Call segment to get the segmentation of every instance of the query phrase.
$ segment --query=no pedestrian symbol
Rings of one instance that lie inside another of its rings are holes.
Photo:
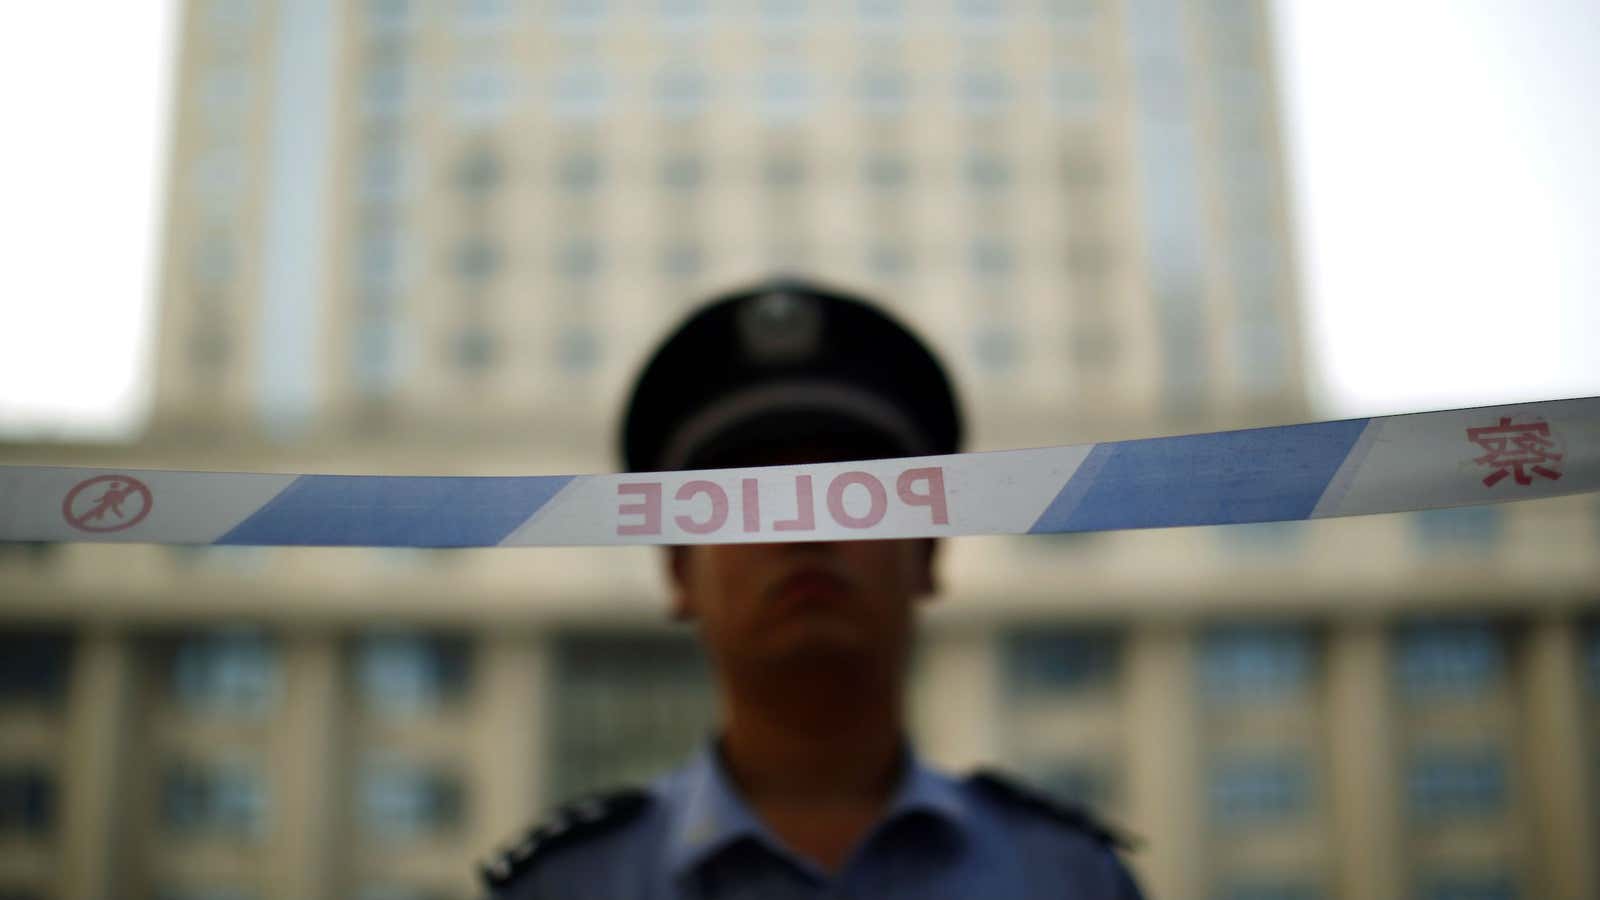
[[[103,475],[87,479],[74,486],[66,495],[62,504],[63,517],[71,527],[84,532],[101,533],[121,531],[136,525],[148,515],[153,505],[152,495],[148,487],[137,479],[124,475]]]

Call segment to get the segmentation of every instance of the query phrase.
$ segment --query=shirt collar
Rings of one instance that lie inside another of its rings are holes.
[[[743,839],[753,839],[784,858],[793,858],[744,801],[722,763],[714,741],[707,742],[685,767],[678,772],[679,811],[670,827],[667,865],[675,879],[692,871],[724,849]],[[915,813],[929,815],[947,826],[963,839],[970,828],[972,814],[955,781],[925,765],[913,750],[906,748],[906,768],[894,796],[874,832],[907,815]],[[804,868],[812,868],[796,860]]]

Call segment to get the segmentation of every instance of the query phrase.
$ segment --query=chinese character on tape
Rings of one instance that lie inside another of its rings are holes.
[[[1563,457],[1547,423],[1542,421],[1513,423],[1511,417],[1500,417],[1498,425],[1466,429],[1467,438],[1486,452],[1473,461],[1492,470],[1482,481],[1486,487],[1492,487],[1509,475],[1513,476],[1517,484],[1528,485],[1532,483],[1530,472],[1551,480],[1561,478],[1560,465]]]

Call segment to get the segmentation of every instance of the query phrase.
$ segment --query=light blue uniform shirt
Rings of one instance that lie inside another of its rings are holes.
[[[492,895],[499,900],[637,898],[652,900],[824,900],[869,900],[916,897],[985,900],[1139,900],[1133,880],[1104,836],[1032,801],[970,781],[958,781],[924,766],[912,753],[890,807],[837,872],[831,874],[786,848],[742,800],[712,748],[706,747],[683,767],[662,778],[626,812],[592,813],[544,833],[498,863],[505,878]]]

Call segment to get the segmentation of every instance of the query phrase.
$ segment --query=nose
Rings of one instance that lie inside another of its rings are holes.
[[[782,552],[793,556],[832,557],[838,555],[840,542],[834,541],[807,541],[805,542],[794,542],[776,545]]]

